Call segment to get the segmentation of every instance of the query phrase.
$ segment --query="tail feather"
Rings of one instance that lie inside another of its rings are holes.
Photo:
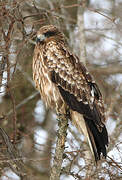
[[[86,123],[86,125],[89,137],[88,143],[90,141],[89,145],[91,142],[91,145],[94,157],[95,157],[95,162],[96,160],[96,163],[99,158],[97,151],[96,143],[95,143],[93,135],[91,132],[91,131],[88,126]]]
[[[94,153],[95,159],[96,161],[101,159],[100,158],[101,152],[106,159],[107,152],[106,151],[106,147],[108,144],[108,136],[107,131],[105,125],[102,127],[102,131],[99,131],[97,127],[96,126],[93,121],[85,117],[84,117],[86,125],[88,131],[89,137],[91,141],[92,146]]]
[[[107,152],[106,151],[106,147],[108,144],[108,136],[107,131],[105,126],[103,127],[101,133],[98,129],[95,124],[93,120],[87,118],[82,116],[82,115],[75,111],[72,111],[71,114],[74,125],[75,125],[81,134],[82,131],[87,138],[91,151],[95,158],[96,163],[97,161],[101,159],[100,158],[101,152],[106,159]]]

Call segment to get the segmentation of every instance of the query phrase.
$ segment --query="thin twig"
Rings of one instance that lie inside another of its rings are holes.
[[[10,83],[9,85],[10,79],[10,67],[9,56],[11,41],[11,35],[13,31],[13,28],[15,21],[9,14],[9,17],[11,21],[11,22],[8,29],[7,35],[5,35],[5,31],[2,29],[2,31],[5,43],[6,55],[5,60],[6,58],[7,70],[7,88],[9,95],[10,95],[13,107],[13,127],[14,133],[13,137],[14,139],[14,143],[16,140],[16,134],[17,130],[16,125],[17,118],[16,114],[16,110],[15,99],[13,95],[13,92],[11,90]]]
[[[18,175],[22,177],[26,175],[25,172],[24,164],[23,163],[22,158],[19,152],[11,142],[10,138],[9,137],[5,131],[3,130],[5,129],[0,128],[0,134],[2,138],[7,149],[6,159],[5,162],[8,163],[8,164],[13,171]],[[3,163],[4,161],[1,161],[1,158],[0,161],[1,162]],[[19,160],[16,160],[17,159]]]
[[[70,5],[62,5],[61,7],[55,8],[51,10],[52,12],[60,9],[63,8],[69,9],[70,8],[82,7],[82,8],[86,7],[86,1],[81,2],[83,1],[80,2],[79,0],[79,3]],[[117,19],[114,17],[110,17],[103,13],[97,10],[98,9],[87,8],[88,10],[93,12],[96,13],[97,13],[102,16],[106,18],[111,21],[116,25],[115,20]]]
[[[16,106],[15,108],[17,109],[24,105],[25,104],[29,102],[27,101],[29,101],[39,94],[39,92],[37,91],[33,93],[22,101],[17,105]],[[7,114],[8,117],[13,111],[14,110],[10,110]]]
[[[122,65],[118,63],[117,65],[117,62],[115,67],[115,64],[109,65],[105,67],[100,67],[100,66],[96,68],[96,66],[91,67],[89,64],[90,73],[91,72],[93,74],[102,74],[102,76],[106,75],[107,77],[108,75],[121,74],[122,72]]]
[[[114,23],[116,26],[115,20],[117,19],[114,17],[112,18],[108,16],[97,10],[96,9],[88,8],[88,10],[99,14],[103,16]]]

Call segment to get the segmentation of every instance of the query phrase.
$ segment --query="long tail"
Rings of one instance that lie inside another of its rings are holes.
[[[82,115],[76,112],[77,111],[72,111],[71,116],[72,114],[72,119],[75,126],[76,126],[80,133],[83,132],[84,134],[87,138],[91,151],[95,158],[96,163],[97,161],[101,159],[100,158],[101,152],[106,159],[107,152],[106,151],[106,147],[108,144],[108,136],[107,131],[105,126],[103,127],[101,132],[99,131],[94,123],[94,121],[82,116]]]
[[[96,161],[100,160],[100,156],[101,154],[106,158],[107,153],[106,151],[106,147],[108,144],[108,136],[107,131],[105,125],[104,126],[102,129],[102,131],[100,132],[92,120],[88,119],[85,117],[84,116],[86,126],[87,128],[88,133],[92,146],[93,151],[94,153],[95,159]]]

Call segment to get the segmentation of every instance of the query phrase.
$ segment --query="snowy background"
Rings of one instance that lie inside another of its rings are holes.
[[[107,161],[103,160],[99,166],[97,175],[94,175],[94,179],[101,179],[110,180],[112,176],[114,179],[122,177],[122,128],[121,124],[122,116],[122,36],[122,0],[104,0],[100,1],[94,0],[90,0],[87,7],[84,12],[84,25],[86,41],[86,50],[87,60],[86,64],[100,86],[102,92],[105,100],[106,114],[107,118],[106,125],[109,133],[110,145],[108,148],[108,154]],[[17,106],[16,110],[17,122],[17,139],[17,146],[20,151],[22,151],[22,156],[26,158],[25,162],[28,168],[32,169],[32,171],[28,171],[29,179],[46,179],[46,172],[48,177],[50,165],[52,165],[55,151],[56,131],[58,128],[56,116],[53,112],[46,110],[44,105],[35,89],[32,79],[32,71],[31,67],[33,50],[34,46],[31,40],[30,32],[35,31],[40,27],[40,19],[43,19],[43,15],[41,15],[32,19],[27,18],[24,23],[25,43],[23,40],[22,28],[18,21],[15,25],[15,32],[11,35],[13,39],[12,40],[9,49],[10,54],[9,56],[11,80],[13,79],[12,85],[14,93],[13,94]],[[67,156],[64,160],[62,167],[66,168],[69,174],[65,173],[61,174],[61,180],[74,180],[80,178],[85,179],[87,172],[86,163],[84,158],[83,149],[84,136],[78,133],[77,129],[69,122],[65,152]],[[78,49],[80,43],[78,30],[76,12],[77,14],[77,7],[75,8],[67,8],[56,10],[56,19],[52,11],[46,14],[46,23],[52,23],[58,26],[68,38],[68,42],[70,46],[76,54],[79,54]],[[20,10],[23,17],[32,15],[41,12],[45,10],[49,11],[55,7],[59,7],[78,3],[76,1],[68,2],[64,0],[60,2],[55,0],[51,1],[36,0],[33,5],[33,1],[24,1],[20,3]],[[1,114],[5,115],[9,118],[2,121],[2,126],[10,135],[11,139],[13,136],[13,115],[11,101],[7,95],[7,90],[6,86],[8,79],[8,72],[6,69],[3,74],[2,80],[1,93],[0,91]],[[1,169],[0,180],[20,180],[21,178],[11,170],[9,166]],[[9,0],[5,6],[9,12],[12,5]],[[91,163],[92,169],[92,174],[97,171],[92,161]],[[0,55],[0,60],[2,63],[3,52]],[[45,175],[43,176],[38,176],[39,172]],[[7,26],[3,24],[3,28],[7,29]],[[105,15],[98,14],[95,10],[101,13]],[[5,44],[1,40],[3,48]],[[63,19],[61,19],[62,16],[68,17]],[[7,126],[9,124],[10,128],[7,130]],[[75,22],[70,21],[69,19],[75,20]],[[114,17],[115,21],[111,22]],[[4,51],[4,47],[0,52]],[[113,164],[109,163],[113,160]],[[14,6],[15,9],[18,6]],[[108,67],[109,71],[106,70]]]

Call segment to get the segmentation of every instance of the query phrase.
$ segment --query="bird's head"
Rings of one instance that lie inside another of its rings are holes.
[[[52,39],[54,39],[63,40],[64,42],[64,37],[62,33],[58,30],[58,28],[52,25],[48,25],[41,27],[37,33],[37,39],[36,40],[37,44],[40,43],[38,44],[43,44],[43,43],[48,41]]]

